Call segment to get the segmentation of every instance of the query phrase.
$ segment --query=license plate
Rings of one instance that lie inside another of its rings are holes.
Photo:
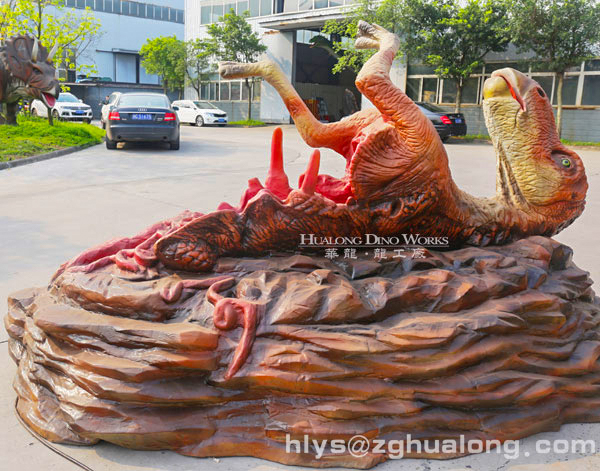
[[[85,113],[86,112],[79,110],[78,110],[74,112],[76,113],[74,114],[81,115]]]
[[[132,119],[135,120],[152,120],[152,115],[150,114],[141,114],[135,113],[137,114],[132,114]]]
[[[456,118],[455,121],[456,124],[460,124],[462,123],[462,119],[460,118]]]
[[[219,122],[226,122],[226,120],[222,118],[217,120]]]

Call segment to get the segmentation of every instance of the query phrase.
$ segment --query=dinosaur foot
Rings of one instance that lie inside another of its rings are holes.
[[[361,20],[358,24],[358,30],[355,42],[355,49],[375,49],[380,50],[384,48],[397,46],[398,39],[396,35],[376,24],[370,24]]]

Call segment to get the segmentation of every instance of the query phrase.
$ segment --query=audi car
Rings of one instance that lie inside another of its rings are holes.
[[[418,102],[416,104],[427,118],[431,120],[439,135],[443,142],[447,141],[449,137],[454,136],[466,135],[467,131],[467,127],[464,115],[461,113],[448,113],[445,110],[430,103]]]
[[[179,100],[173,102],[173,107],[177,112],[179,118],[182,123],[187,123],[198,126],[217,124],[220,126],[224,126],[228,123],[227,113],[213,105],[208,101],[188,100]]]
[[[62,120],[91,122],[92,118],[92,111],[91,107],[83,102],[72,94],[63,92],[59,96],[51,110],[53,118]],[[30,111],[32,116],[48,117],[48,108],[42,101],[35,99],[31,104]]]
[[[180,123],[176,113],[166,95],[154,93],[125,93],[117,95],[107,111],[106,124],[106,149],[115,149],[118,142],[164,142],[169,144],[171,150],[178,150],[180,146]]]

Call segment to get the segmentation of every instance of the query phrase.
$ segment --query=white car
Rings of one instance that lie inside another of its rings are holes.
[[[211,124],[217,124],[220,126],[224,126],[228,123],[227,113],[213,105],[208,101],[186,100],[177,100],[172,103],[173,108],[176,110],[181,123],[189,123],[193,125],[200,126]]]
[[[58,98],[54,106],[51,110],[52,116],[56,119],[80,121],[84,121],[90,123],[92,119],[92,111],[91,107],[83,102],[71,93],[60,93]],[[30,106],[32,116],[47,117],[48,115],[48,109],[42,101],[35,99]]]

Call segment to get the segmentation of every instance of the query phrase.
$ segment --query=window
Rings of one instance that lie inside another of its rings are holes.
[[[272,2],[271,0],[260,0],[260,15],[263,16],[269,15],[271,14]]]
[[[584,77],[584,83],[582,99],[581,105],[600,105],[600,75],[588,75]]]
[[[85,2],[85,6],[88,7],[93,10],[94,8],[94,0],[86,0]]]
[[[76,7],[79,8],[85,8],[85,0],[77,0],[76,3]]]
[[[130,9],[130,1],[122,1],[121,6],[121,14],[128,15],[129,15]]]
[[[421,80],[420,78],[408,78],[406,85],[406,95],[414,101],[420,101],[420,97],[419,95]]]
[[[220,5],[213,5],[212,12],[212,23],[218,22],[219,20],[223,15],[223,6],[222,4]]]
[[[65,3],[66,6],[69,7],[75,7],[76,5],[76,0],[66,0]]]
[[[162,7],[162,20],[164,21],[168,21],[169,19],[169,8],[167,7]]]
[[[302,11],[309,10],[311,10],[313,5],[311,4],[313,3],[312,0],[298,0],[298,9]]]
[[[240,100],[241,98],[241,83],[238,81],[234,82],[231,82],[231,94],[230,99],[233,100]]]
[[[315,9],[326,8],[328,7],[328,1],[326,0],[315,0],[314,3],[314,7]]]
[[[201,9],[201,24],[209,24],[211,21],[211,7],[210,5],[208,6],[202,6]]]
[[[600,60],[592,60],[590,61],[586,61],[584,70],[587,71],[600,71]]]
[[[253,101],[257,101],[256,102],[260,101],[260,100],[261,83],[259,79],[258,81],[254,81],[252,84],[253,97]]]
[[[260,16],[260,0],[249,0],[249,4],[250,16],[253,17]]]
[[[177,10],[177,22],[183,24],[184,22],[184,11],[182,10]]]
[[[199,98],[203,100],[207,100],[208,98],[209,84],[201,84],[200,96]]]
[[[293,12],[298,11],[298,0],[283,0],[284,3],[283,12]]]
[[[564,79],[562,94],[563,105],[576,105],[577,86],[578,86],[579,75],[567,75]],[[556,82],[556,88],[553,99],[553,104],[557,104],[557,97],[558,79]]]
[[[220,85],[220,101],[226,101],[230,100],[230,97],[229,82],[221,82]]]
[[[436,78],[423,78],[423,86],[422,97],[421,101],[431,103],[436,103],[437,99],[438,79]]]
[[[240,15],[247,11],[249,11],[249,7],[248,2],[247,0],[243,1],[239,1],[237,5],[237,14]]]

